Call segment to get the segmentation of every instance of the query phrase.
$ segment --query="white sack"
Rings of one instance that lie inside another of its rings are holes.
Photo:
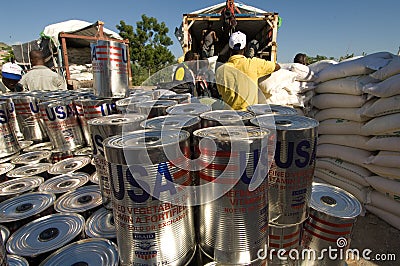
[[[361,113],[360,108],[330,108],[326,109],[323,109],[318,112],[314,115],[316,120],[321,121],[329,119],[342,119],[354,121],[359,122],[364,122],[370,119],[369,117],[361,116],[360,111]]]
[[[377,117],[400,112],[400,95],[395,95],[391,97],[381,98],[376,98],[371,100],[367,102],[361,107],[359,111],[360,115],[368,117]]]
[[[384,80],[388,78],[397,74],[400,74],[400,56],[394,56],[394,57],[389,64],[382,68],[371,74],[369,75],[373,78],[380,80]]]
[[[323,134],[325,135],[320,135],[318,138],[318,144],[333,144],[350,147],[356,148],[364,150],[373,150],[375,149],[370,149],[367,144],[367,143],[370,139],[369,137],[358,135],[339,135]]]
[[[317,157],[327,157],[339,159],[364,167],[364,163],[367,158],[372,155],[372,153],[368,151],[360,149],[332,144],[322,144],[317,146],[317,151],[316,153]]]
[[[396,151],[400,152],[400,135],[381,135],[379,136],[375,136],[371,138],[370,139],[366,144],[369,150],[381,150],[392,151]]]
[[[315,107],[319,109],[336,108],[358,108],[362,106],[367,100],[364,96],[340,94],[332,94],[329,93],[325,94],[321,94],[317,95],[312,99],[311,104]]]
[[[363,133],[363,135],[396,135],[400,130],[400,113],[394,113],[396,114],[392,114],[384,116],[377,117],[372,119],[365,123],[365,124],[361,129]]]
[[[378,83],[369,83],[365,85],[364,85],[362,89],[364,93],[366,93],[379,97],[390,97],[395,95],[400,94],[400,74],[399,74],[392,76],[385,80]]]
[[[353,121],[341,119],[328,119],[320,122],[319,125],[318,129],[318,133],[322,135],[325,134],[348,135],[363,135],[363,131],[361,130],[364,124],[365,123]]]

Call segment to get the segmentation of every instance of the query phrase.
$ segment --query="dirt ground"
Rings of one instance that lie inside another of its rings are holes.
[[[368,261],[361,259],[360,261],[348,260],[347,263],[350,266],[372,266],[376,265],[391,266],[400,266],[400,230],[393,227],[373,214],[367,213],[364,217],[360,216],[356,222],[350,248],[360,250],[369,249],[373,252],[369,255],[372,259],[377,254],[395,254],[397,260],[393,261],[380,261],[374,260]]]

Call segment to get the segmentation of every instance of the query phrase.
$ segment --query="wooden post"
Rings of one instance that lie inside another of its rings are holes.
[[[273,27],[272,29],[273,31],[271,43],[271,61],[276,62],[277,60],[277,43],[278,25],[279,17],[278,13],[274,13],[273,20]]]
[[[68,58],[67,50],[66,41],[65,37],[61,37],[62,49],[63,55],[63,59],[65,67],[66,75],[66,81],[68,82],[70,79],[70,74]]]

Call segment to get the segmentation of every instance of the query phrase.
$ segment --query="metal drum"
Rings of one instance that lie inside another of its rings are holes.
[[[298,224],[290,226],[276,226],[269,223],[268,251],[268,265],[298,265],[298,261],[290,259],[289,254],[290,250],[296,250],[300,251],[300,246],[302,226],[301,224]],[[288,259],[284,260],[280,260],[278,257],[278,250],[286,250],[285,253],[280,252],[280,256],[284,256]]]
[[[20,128],[25,140],[31,140],[36,142],[43,141],[47,138],[44,128],[41,122],[40,112],[38,104],[38,99],[31,94],[27,93],[20,93],[11,97],[14,103],[17,118]]]
[[[25,225],[12,234],[7,242],[6,247],[8,253],[19,256],[23,256],[28,260],[30,265],[37,265],[54,251],[72,242],[80,239],[82,235],[85,221],[81,215],[69,213],[60,213],[49,215],[36,219]]]
[[[0,166],[0,181],[2,182],[7,180],[7,176],[6,175],[7,173],[15,168],[15,165],[11,163],[1,163]]]
[[[50,161],[50,156],[51,158],[52,152],[50,151],[38,151],[34,152],[30,152],[22,154],[10,161],[14,164],[17,165],[25,165],[41,163],[45,163]]]
[[[85,233],[87,237],[94,238],[105,238],[110,240],[116,243],[116,232],[114,220],[112,212],[104,208],[100,208],[87,219],[85,226]]]
[[[178,102],[178,104],[181,104],[190,103],[191,95],[190,93],[185,93],[181,94],[164,94],[162,95],[157,99],[162,100],[173,100]]]
[[[357,218],[361,213],[362,207],[359,201],[352,195],[343,189],[327,184],[313,183],[310,205],[310,215],[304,224],[304,231],[302,237],[302,247],[314,250],[320,252],[324,249],[328,249],[331,247],[344,253],[350,247],[351,234]],[[344,260],[329,261],[329,257],[327,255],[324,260],[308,261],[304,261],[302,265],[344,265]]]
[[[82,130],[87,144],[91,146],[92,145],[91,141],[91,137],[88,126],[87,121],[94,118],[103,116],[107,116],[112,114],[116,114],[118,112],[115,103],[115,99],[104,99],[90,98],[88,99],[80,99],[74,100],[74,104],[75,104],[79,119]]]
[[[6,95],[2,94],[4,95],[0,95],[0,102],[5,101],[7,102],[8,107],[9,123],[11,127],[11,128],[15,133],[16,136],[18,140],[22,140],[23,139],[23,135],[20,129],[17,118],[14,104],[11,97],[12,97],[10,93],[10,95]]]
[[[0,225],[0,235],[3,240],[4,243],[6,243],[10,235],[10,231],[6,226]]]
[[[243,264],[258,263],[258,250],[262,249],[267,245],[268,235],[268,202],[267,195],[268,183],[266,179],[268,161],[267,150],[270,131],[260,129],[256,127],[219,126],[210,128],[201,129],[194,132],[195,143],[204,143],[195,147],[198,151],[199,164],[205,168],[198,170],[201,188],[199,195],[202,201],[199,212],[199,223],[200,227],[199,244],[202,252],[214,261],[226,264]],[[259,185],[254,187],[255,182]]]
[[[25,140],[21,140],[20,139],[19,144],[21,148],[21,150],[23,150],[29,147],[33,144],[33,141]]]
[[[188,103],[186,104],[178,104],[174,106],[170,107],[166,110],[169,115],[188,115],[199,116],[203,113],[208,112],[212,110],[211,106],[199,103]]]
[[[57,196],[64,193],[74,190],[85,185],[89,180],[89,174],[81,172],[74,172],[70,173],[56,176],[47,180],[39,186],[38,190],[47,192],[55,194]]]
[[[199,116],[202,120],[202,128],[218,126],[230,126],[234,125],[239,126],[245,126],[250,125],[250,119],[254,118],[254,115],[251,113],[246,111],[224,110],[214,110],[216,111],[211,111],[203,113]]]
[[[38,176],[46,178],[48,177],[48,171],[52,165],[51,163],[36,163],[38,164],[33,164],[21,166],[10,171],[6,174],[7,177],[12,178],[24,177],[33,176]]]
[[[102,202],[101,197],[100,189],[98,185],[91,185],[87,186],[84,186],[76,189],[70,192],[64,194],[59,197],[54,204],[54,208],[57,212],[78,213],[82,215],[86,219],[94,212],[98,209]]]
[[[106,239],[96,238],[92,239],[86,239],[75,242],[68,245],[58,250],[45,259],[39,266],[69,265],[74,266],[82,265],[105,266],[119,266],[119,258],[118,254],[117,247],[114,243]]]
[[[13,179],[0,183],[0,202],[13,197],[23,194],[23,193],[32,192],[38,188],[44,181],[44,178],[37,176],[31,176],[29,177],[24,177]]]
[[[44,102],[39,104],[41,114],[44,121],[49,138],[52,143],[54,148],[59,151],[67,151],[75,149],[83,146],[85,142],[80,125],[78,119],[75,107],[72,100],[65,99],[63,100],[52,101]]]
[[[89,157],[85,156],[76,156],[78,157],[68,158],[60,161],[56,163],[49,168],[48,173],[52,175],[58,175],[67,174],[75,171],[79,171],[91,174],[92,172],[89,171],[89,168],[91,168],[90,164],[91,160]]]
[[[148,129],[154,129],[158,130],[169,129],[182,129],[189,132],[191,134],[196,130],[200,128],[200,124],[201,120],[199,117],[191,115],[169,115],[157,117],[143,121],[141,124],[142,127]]]
[[[26,152],[41,151],[51,151],[53,150],[53,146],[51,142],[41,142],[43,143],[38,143],[30,146],[23,149],[23,152],[28,153]]]
[[[20,256],[12,255],[7,255],[8,265],[11,266],[29,266],[29,265],[28,261],[24,258]]]
[[[91,174],[89,178],[91,183],[92,182],[94,184],[98,184],[100,183],[99,178],[97,172],[94,172],[92,175]]]
[[[272,104],[255,104],[247,107],[247,111],[254,113],[256,116],[269,114],[272,115],[298,115],[298,113],[295,108],[294,108],[287,106]]]
[[[99,97],[108,98],[123,98],[127,96],[129,87],[128,64],[129,57],[128,52],[128,46],[124,43],[106,40],[97,40],[97,44],[91,44],[93,73],[94,89],[94,94]]]
[[[93,142],[93,155],[97,173],[98,173],[103,200],[103,204],[107,209],[111,209],[111,197],[109,181],[107,169],[107,163],[104,157],[104,153],[103,142],[106,138],[117,135],[121,135],[125,132],[128,132],[140,129],[140,124],[145,118],[145,116],[140,114],[121,114],[119,115],[113,115],[105,117],[101,117],[93,119],[88,122]]]
[[[12,233],[23,225],[31,221],[36,218],[49,214],[53,212],[53,206],[55,198],[55,195],[50,193],[44,192],[29,192],[4,201],[0,203],[0,223],[6,226]]]
[[[173,106],[177,104],[177,101],[169,100],[154,100],[150,101],[142,102],[137,105],[139,112],[140,113],[146,116],[147,119],[167,115],[167,111],[166,113],[167,108]]]
[[[8,106],[7,102],[3,101],[0,101],[0,130],[1,134],[0,139],[0,157],[3,157],[15,154],[21,150],[17,139],[16,134],[12,126],[8,110]]]
[[[272,164],[268,174],[269,182],[268,196],[269,200],[269,215],[270,223],[277,225],[287,225],[300,224],[308,218],[309,205],[312,183],[314,172],[317,141],[317,133],[318,121],[310,118],[294,115],[278,115],[274,116],[264,115],[251,120],[252,123],[260,127],[273,130],[276,129],[276,146],[273,165]]]
[[[171,161],[181,160],[183,155],[180,149],[187,150],[188,146],[189,133],[185,131],[169,130],[159,131],[144,130],[133,132],[123,136],[116,136],[108,138],[104,141],[105,155],[109,169],[113,208],[121,265],[186,265],[194,254],[196,245],[195,240],[194,225],[192,208],[188,206],[191,202],[190,195],[179,197],[180,188],[191,183],[190,172],[175,166]]]
[[[122,114],[131,113],[138,113],[139,111],[137,105],[140,103],[152,100],[152,97],[150,96],[132,96],[127,98],[126,98],[116,101],[116,106],[117,110],[121,112]]]
[[[59,151],[53,150],[50,160],[51,163],[54,164],[69,158],[73,158],[74,156],[74,152],[72,150],[68,151]]]

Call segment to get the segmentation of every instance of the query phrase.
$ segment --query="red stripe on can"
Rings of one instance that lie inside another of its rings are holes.
[[[339,224],[333,223],[326,221],[323,220],[318,218],[311,214],[310,213],[309,217],[323,224],[328,225],[332,227],[343,228],[348,227],[352,227],[353,225],[353,223],[347,223]]]

